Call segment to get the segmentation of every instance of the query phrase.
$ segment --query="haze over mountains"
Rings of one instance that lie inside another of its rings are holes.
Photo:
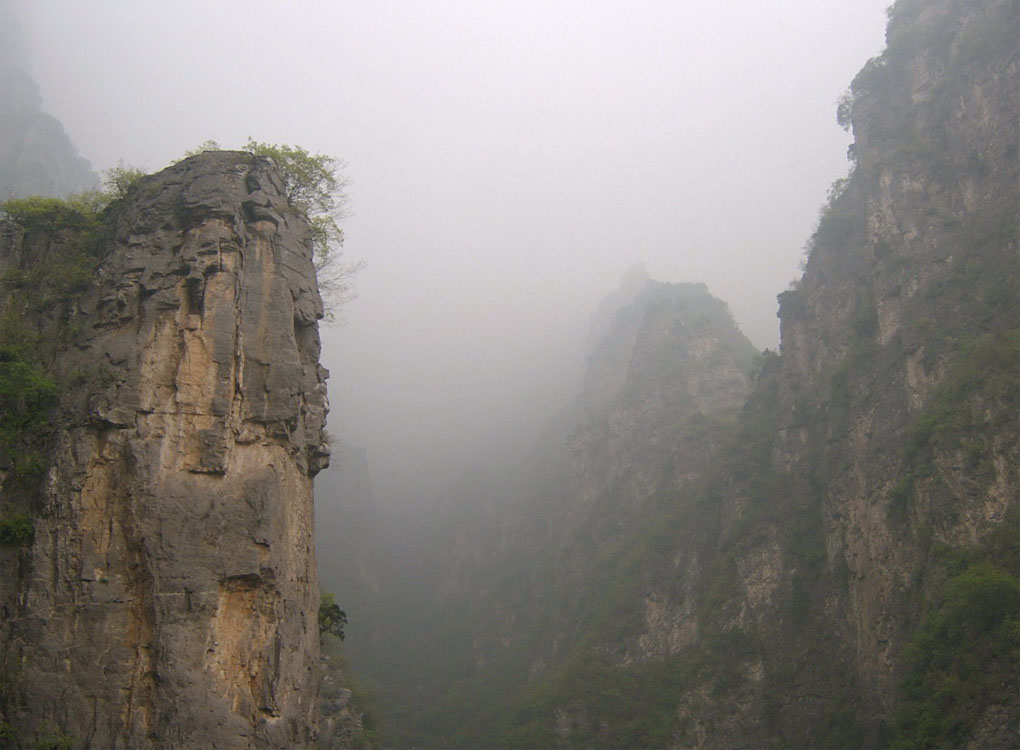
[[[804,276],[780,297],[782,349],[758,356],[704,287],[651,281],[635,270],[595,314],[584,385],[573,406],[553,412],[535,452],[500,472],[505,457],[475,465],[430,508],[394,514],[365,482],[335,489],[340,505],[321,503],[322,571],[366,622],[351,625],[351,661],[378,689],[383,735],[400,747],[1003,747],[1020,738],[1015,626],[1020,598],[1017,489],[1020,344],[1016,329],[1020,163],[1015,139],[1018,8],[1012,3],[898,2],[891,12],[887,49],[858,73],[838,115],[854,131],[851,176],[833,187],[813,236]],[[357,452],[347,456],[351,476],[366,477]]]
[[[332,373],[333,432],[365,446],[381,501],[412,502],[435,495],[463,469],[465,446],[502,439],[500,450],[541,428],[545,412],[570,397],[569,377],[580,377],[584,355],[578,344],[593,309],[626,269],[642,261],[656,280],[704,283],[731,306],[738,324],[759,348],[778,346],[775,297],[795,276],[826,189],[845,172],[848,137],[835,122],[834,105],[863,61],[881,50],[887,0],[753,3],[736,0],[708,4],[579,2],[405,4],[394,2],[346,5],[316,1],[285,9],[271,2],[143,4],[122,0],[86,5],[55,0],[4,3],[18,8],[33,76],[44,94],[43,110],[61,119],[81,153],[100,172],[123,162],[153,172],[209,138],[236,149],[250,136],[339,156],[348,162],[352,214],[344,223],[349,259],[368,262],[357,281],[360,298],[346,313],[349,324],[326,332],[325,363]],[[492,430],[474,417],[483,413],[499,426]]]
[[[0,6],[0,143],[0,199],[33,195],[65,195],[97,188],[100,182],[87,160],[80,157],[60,122],[42,109],[42,98],[38,85],[30,75],[23,32],[17,17],[7,4]]]
[[[1020,743],[1018,620],[1020,609],[1020,337],[1018,106],[1020,7],[1011,0],[899,0],[889,8],[885,47],[863,30],[882,10],[867,3],[589,4],[534,5],[535,19],[501,4],[267,5],[0,3],[0,188],[0,312],[0,743],[16,747],[488,747],[1005,747]],[[347,258],[369,262],[356,282],[361,295],[322,336],[307,204],[287,199],[293,164],[232,148],[251,135],[347,157]],[[141,165],[109,193],[52,199],[97,186],[96,166]],[[210,136],[227,147],[178,159]]]

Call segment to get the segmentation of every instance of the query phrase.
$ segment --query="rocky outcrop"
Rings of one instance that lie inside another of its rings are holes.
[[[27,549],[3,552],[3,657],[12,690],[6,716],[26,740],[57,729],[77,748],[291,748],[311,745],[315,727],[318,643],[312,478],[329,461],[322,434],[327,406],[317,324],[323,313],[313,270],[307,221],[288,204],[273,162],[234,151],[198,155],[138,182],[107,214],[94,283],[63,308],[38,311],[40,329],[59,320],[64,342],[53,350],[51,369],[63,389],[50,466],[34,503],[35,542]],[[62,239],[51,231],[8,226],[0,252],[4,268],[28,268]]]
[[[682,485],[703,464],[708,444],[685,433],[686,422],[692,418],[733,416],[746,399],[752,385],[751,370],[757,351],[736,327],[725,303],[711,295],[703,284],[676,284],[648,281],[632,302],[619,310],[611,327],[589,359],[584,389],[575,410],[578,422],[570,427],[570,486],[560,528],[566,545],[573,545],[574,524],[580,520],[618,526],[621,512],[638,519],[654,497]],[[609,530],[595,536],[608,543]]]
[[[599,418],[615,406],[632,402],[637,394],[656,399],[657,403],[647,410],[649,414],[665,412],[677,417],[675,406],[689,412],[709,412],[740,408],[751,387],[748,371],[756,353],[752,345],[735,326],[725,303],[710,294],[704,284],[674,284],[645,280],[635,296],[616,311],[612,325],[607,327],[589,359],[583,391],[580,398],[583,419]]]

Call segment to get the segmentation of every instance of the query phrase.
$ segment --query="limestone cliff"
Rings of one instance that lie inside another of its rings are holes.
[[[825,606],[845,642],[847,666],[859,686],[858,720],[864,728],[894,717],[920,743],[1014,744],[1020,736],[1020,701],[1008,688],[1008,667],[996,656],[982,666],[986,682],[972,677],[970,707],[941,698],[944,728],[920,740],[921,707],[910,702],[918,634],[932,621],[954,575],[992,554],[1006,572],[1015,565],[996,548],[1015,531],[1020,455],[1016,432],[1018,353],[1016,310],[1020,304],[1017,256],[1020,168],[1016,127],[1020,73],[1015,41],[1020,31],[1020,9],[1015,2],[900,1],[891,8],[886,50],[857,74],[839,115],[855,132],[850,179],[835,189],[819,225],[800,287],[781,296],[782,360],[778,397],[784,411],[775,450],[778,465],[793,475],[810,476],[818,498],[832,589]],[[979,632],[968,626],[976,663]]]
[[[34,267],[63,258],[79,236],[45,221],[6,222],[0,247],[0,272],[19,283],[5,285],[4,310],[41,334],[41,360],[60,389],[42,482],[28,490],[9,471],[3,486],[5,511],[23,510],[34,519],[34,542],[0,552],[5,715],[25,743],[57,731],[77,748],[305,747],[312,742],[315,726],[318,643],[312,478],[329,460],[322,438],[327,403],[316,323],[323,313],[313,270],[307,221],[288,204],[273,162],[238,152],[206,152],[139,181],[124,200],[113,204],[92,234],[93,278],[41,307],[27,285]]]
[[[700,484],[682,486],[654,549],[634,550],[633,572],[618,570],[615,579],[636,586],[628,605],[642,615],[636,625],[609,614],[559,673],[533,693],[546,723],[531,720],[516,736],[555,739],[566,746],[769,747],[1014,747],[1020,737],[1020,700],[1015,689],[1018,589],[1018,509],[1020,450],[1015,420],[1020,396],[1018,234],[1020,167],[1017,146],[1020,10],[1015,2],[899,1],[891,8],[886,50],[862,69],[840,107],[839,118],[854,130],[851,175],[835,185],[812,238],[804,277],[780,298],[782,352],[769,356],[728,446],[710,462]]]
[[[577,526],[588,526],[586,534],[603,546],[618,536],[613,527],[630,529],[653,511],[656,499],[674,491],[699,470],[712,447],[702,431],[689,429],[688,421],[700,422],[731,416],[741,407],[751,388],[751,369],[757,352],[735,325],[725,303],[711,295],[703,284],[670,284],[648,280],[636,298],[617,312],[616,319],[590,357],[584,388],[579,400],[577,423],[569,428],[569,480],[562,520],[557,523],[563,545],[575,546]]]

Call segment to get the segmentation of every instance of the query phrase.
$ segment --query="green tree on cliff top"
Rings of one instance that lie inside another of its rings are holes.
[[[301,147],[259,142],[249,137],[245,150],[255,155],[272,158],[279,170],[287,196],[292,205],[306,215],[311,225],[315,267],[320,291],[327,303],[327,315],[332,319],[335,310],[354,298],[353,276],[364,264],[344,262],[342,255],[344,232],[337,223],[348,215],[349,197],[346,191],[349,181],[344,171],[346,165],[343,161],[321,153],[313,154]]]

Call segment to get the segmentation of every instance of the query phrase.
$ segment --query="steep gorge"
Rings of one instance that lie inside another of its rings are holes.
[[[397,745],[548,747],[1006,747],[1020,744],[1020,699],[1015,688],[1020,569],[1018,544],[1020,358],[1018,252],[1020,161],[1017,148],[1019,9],[1010,1],[900,0],[891,7],[886,50],[863,68],[840,105],[838,116],[854,133],[851,175],[835,184],[811,240],[803,278],[780,297],[781,351],[761,356],[751,385],[721,390],[719,403],[696,397],[689,371],[718,354],[695,338],[638,335],[693,329],[713,306],[706,300],[675,313],[666,327],[655,306],[624,308],[591,362],[588,402],[554,430],[541,461],[519,467],[517,478],[477,477],[450,492],[444,517],[400,538],[400,561],[391,567],[375,552],[371,637],[351,644],[356,665],[377,679]],[[737,383],[735,349],[726,368],[704,370],[706,384]]]
[[[530,705],[556,714],[556,740],[571,746],[649,744],[649,727],[622,734],[639,702],[626,692],[659,700],[654,744],[683,747],[1012,745],[1020,734],[1014,655],[1017,594],[1018,399],[1017,262],[1018,201],[1016,3],[899,2],[891,10],[887,49],[855,78],[841,114],[855,131],[852,175],[835,188],[811,242],[805,273],[796,289],[780,295],[782,350],[767,360],[738,423],[732,446],[714,461],[699,491],[674,494],[676,530],[661,537],[663,548],[643,555],[645,623],[616,635],[608,622],[594,629],[593,644],[576,652],[584,667],[567,666],[554,682],[531,692]],[[632,638],[659,641],[683,624],[691,645],[666,660],[652,650],[634,662],[618,650]],[[598,671],[603,693],[625,684],[623,699],[592,699],[590,676]]]
[[[0,245],[5,376],[28,354],[48,383],[43,422],[5,442],[2,481],[4,521],[31,519],[29,528],[0,548],[0,590],[3,717],[24,744],[58,738],[84,748],[304,747],[314,736],[319,644],[311,478],[329,462],[322,436],[327,404],[317,325],[323,313],[311,260],[308,223],[289,205],[273,162],[238,152],[206,152],[140,181],[96,219],[70,205],[38,198],[9,205]]]
[[[342,509],[343,543],[329,565],[343,605],[367,626],[350,638],[350,660],[380,683],[391,743],[401,747],[1005,747],[1020,744],[1017,665],[1020,342],[1018,335],[1018,6],[1009,0],[899,0],[891,10],[887,49],[855,78],[838,116],[855,130],[852,175],[835,186],[812,238],[803,278],[780,298],[782,351],[757,354],[704,286],[644,281],[624,294],[592,353],[585,390],[551,425],[532,462],[507,476],[481,470],[452,489],[434,515],[390,529],[369,500]],[[316,321],[322,316],[304,218],[287,203],[273,164],[242,152],[199,155],[145,179],[98,217],[82,204],[30,200],[9,204],[0,232],[0,718],[2,743],[96,748],[305,747],[315,739],[319,633],[311,480],[324,466],[325,389]],[[357,718],[328,732],[350,742],[363,728]],[[330,699],[339,714],[350,706],[346,689],[332,684]],[[370,495],[361,475],[351,473],[347,493]]]

